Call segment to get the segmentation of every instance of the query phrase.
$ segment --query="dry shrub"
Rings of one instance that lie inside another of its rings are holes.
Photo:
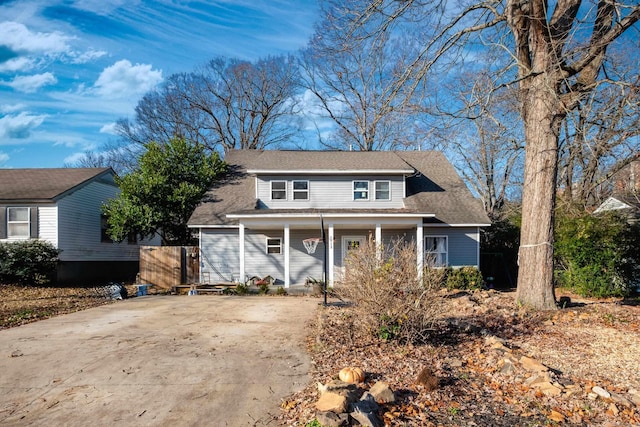
[[[424,341],[438,313],[438,305],[434,294],[441,285],[441,277],[436,274],[429,274],[429,268],[421,279],[417,270],[415,244],[399,239],[392,242],[388,245],[377,248],[375,242],[371,241],[350,252],[345,260],[345,268],[343,279],[338,282],[335,291],[342,298],[352,303],[354,312],[353,321],[357,332],[376,335],[381,339],[415,343]]]

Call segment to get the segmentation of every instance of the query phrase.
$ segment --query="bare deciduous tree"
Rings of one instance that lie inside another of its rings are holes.
[[[352,17],[349,8],[341,1],[324,1],[322,10],[324,18],[317,26],[316,30],[302,56],[305,84],[306,88],[312,93],[322,117],[330,120],[336,127],[329,137],[320,136],[321,143],[330,148],[350,148],[366,151],[403,148],[417,145],[416,118],[421,112],[417,98],[418,94],[425,95],[424,91],[416,93],[415,88],[419,81],[413,73],[419,67],[412,67],[410,63],[416,56],[415,38],[409,37],[404,29],[393,34],[381,33],[377,38],[357,37],[345,31]]]
[[[289,141],[299,131],[299,122],[297,97],[299,89],[299,75],[297,63],[292,56],[275,56],[251,62],[221,57],[215,58],[196,71],[172,75],[161,87],[145,95],[136,107],[136,115],[134,120],[123,119],[118,122],[117,130],[127,143],[142,144],[152,141],[166,141],[175,136],[187,139],[195,144],[202,145],[212,151],[227,151],[231,149],[260,149],[272,146],[279,146]]]
[[[471,36],[503,24],[506,37],[501,46],[512,59],[517,72],[516,79],[526,142],[519,275],[516,297],[519,302],[537,309],[556,309],[553,281],[553,230],[558,169],[560,129],[568,114],[579,106],[606,77],[602,71],[607,58],[607,50],[640,20],[640,6],[636,1],[598,0],[561,0],[551,3],[544,0],[492,0],[452,5],[445,1],[432,0],[374,0],[363,5],[356,1],[349,3],[358,6],[350,11],[352,25],[346,31],[350,36],[379,38],[383,34],[394,30],[394,23],[420,15],[424,26],[429,29],[416,63],[426,75],[443,58],[449,59],[458,52],[452,48],[462,48]],[[362,35],[360,31],[372,22],[378,23],[375,30]]]

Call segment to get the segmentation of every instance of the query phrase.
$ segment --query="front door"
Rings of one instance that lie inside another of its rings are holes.
[[[345,259],[347,256],[350,250],[358,249],[362,245],[365,243],[365,236],[342,236],[342,266],[344,267],[345,263]]]

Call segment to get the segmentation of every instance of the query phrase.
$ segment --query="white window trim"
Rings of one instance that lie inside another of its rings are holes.
[[[374,200],[385,201],[390,201],[392,200],[391,187],[391,181],[389,180],[378,180],[374,181],[374,187],[373,192],[374,196]],[[387,183],[388,185],[388,198],[384,199],[378,198],[377,195],[377,187],[379,183]]]
[[[352,200],[357,202],[362,201],[366,201],[370,200],[371,183],[367,180],[353,180],[352,183]],[[356,198],[355,195],[356,191],[355,184],[356,182],[360,183],[361,182],[367,183],[367,188],[366,192],[367,194],[367,198],[363,199]]]
[[[292,180],[292,197],[294,201],[306,201],[310,200],[310,184],[309,180]],[[302,182],[306,183],[306,189],[304,190],[296,190],[295,185],[298,182]],[[306,198],[302,199],[296,199],[295,195],[297,194],[295,193],[304,193],[306,194]]]
[[[270,200],[274,200],[278,201],[279,200],[288,200],[288,188],[287,181],[285,180],[270,180]],[[286,196],[282,199],[274,199],[273,196],[274,189],[273,188],[273,184],[275,183],[284,183],[284,190],[274,190],[277,191],[284,191]]]
[[[448,254],[449,253],[448,236],[446,235],[424,235],[424,253],[425,261],[430,255],[434,254],[439,255],[444,254],[446,258],[444,263],[441,265],[435,265],[436,268],[443,268],[448,267],[449,263],[449,259]],[[445,246],[445,252],[432,252],[427,244],[427,238],[444,238]]]
[[[267,237],[265,240],[265,253],[268,255],[278,255],[282,254],[282,238],[280,237]],[[271,244],[268,242],[271,240],[277,240],[278,244],[277,245]],[[270,247],[271,248],[277,248],[279,252],[269,252]]]
[[[22,206],[16,206],[14,207],[7,207],[6,216],[6,226],[7,228],[6,233],[7,239],[29,239],[31,236],[31,208]],[[10,210],[14,209],[27,209],[27,221],[10,221]],[[25,224],[26,222],[27,228],[27,235],[11,235],[10,224]]]

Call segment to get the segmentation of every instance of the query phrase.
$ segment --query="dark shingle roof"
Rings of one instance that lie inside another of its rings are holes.
[[[112,184],[112,178],[114,174],[112,168],[44,168],[40,169],[0,169],[0,201],[7,202],[34,202],[51,201],[92,179],[104,174]]]
[[[248,170],[259,170],[264,172],[295,171],[320,171],[324,170],[339,171],[385,171],[401,173],[408,171],[407,164],[392,152],[386,151],[371,151],[367,152],[357,151],[259,151],[246,166]],[[235,152],[230,154],[234,156]]]
[[[195,210],[189,222],[191,226],[206,225],[224,225],[237,224],[236,220],[228,219],[225,215],[233,213],[258,213],[255,195],[255,182],[254,175],[246,171],[257,170],[275,172],[279,170],[302,171],[312,170],[317,171],[325,170],[329,173],[339,173],[345,170],[380,170],[413,171],[413,175],[407,179],[407,195],[404,209],[378,210],[370,213],[420,213],[437,215],[430,222],[449,224],[490,224],[479,200],[474,198],[453,167],[442,153],[433,151],[365,152],[307,151],[274,151],[240,150],[227,153],[225,160],[232,170],[225,179],[216,183],[208,192],[203,201]],[[288,213],[289,211],[265,210],[261,213]],[[314,212],[317,210],[308,209],[295,212]],[[347,211],[366,213],[361,210],[349,210]],[[328,213],[333,210],[324,210]]]

